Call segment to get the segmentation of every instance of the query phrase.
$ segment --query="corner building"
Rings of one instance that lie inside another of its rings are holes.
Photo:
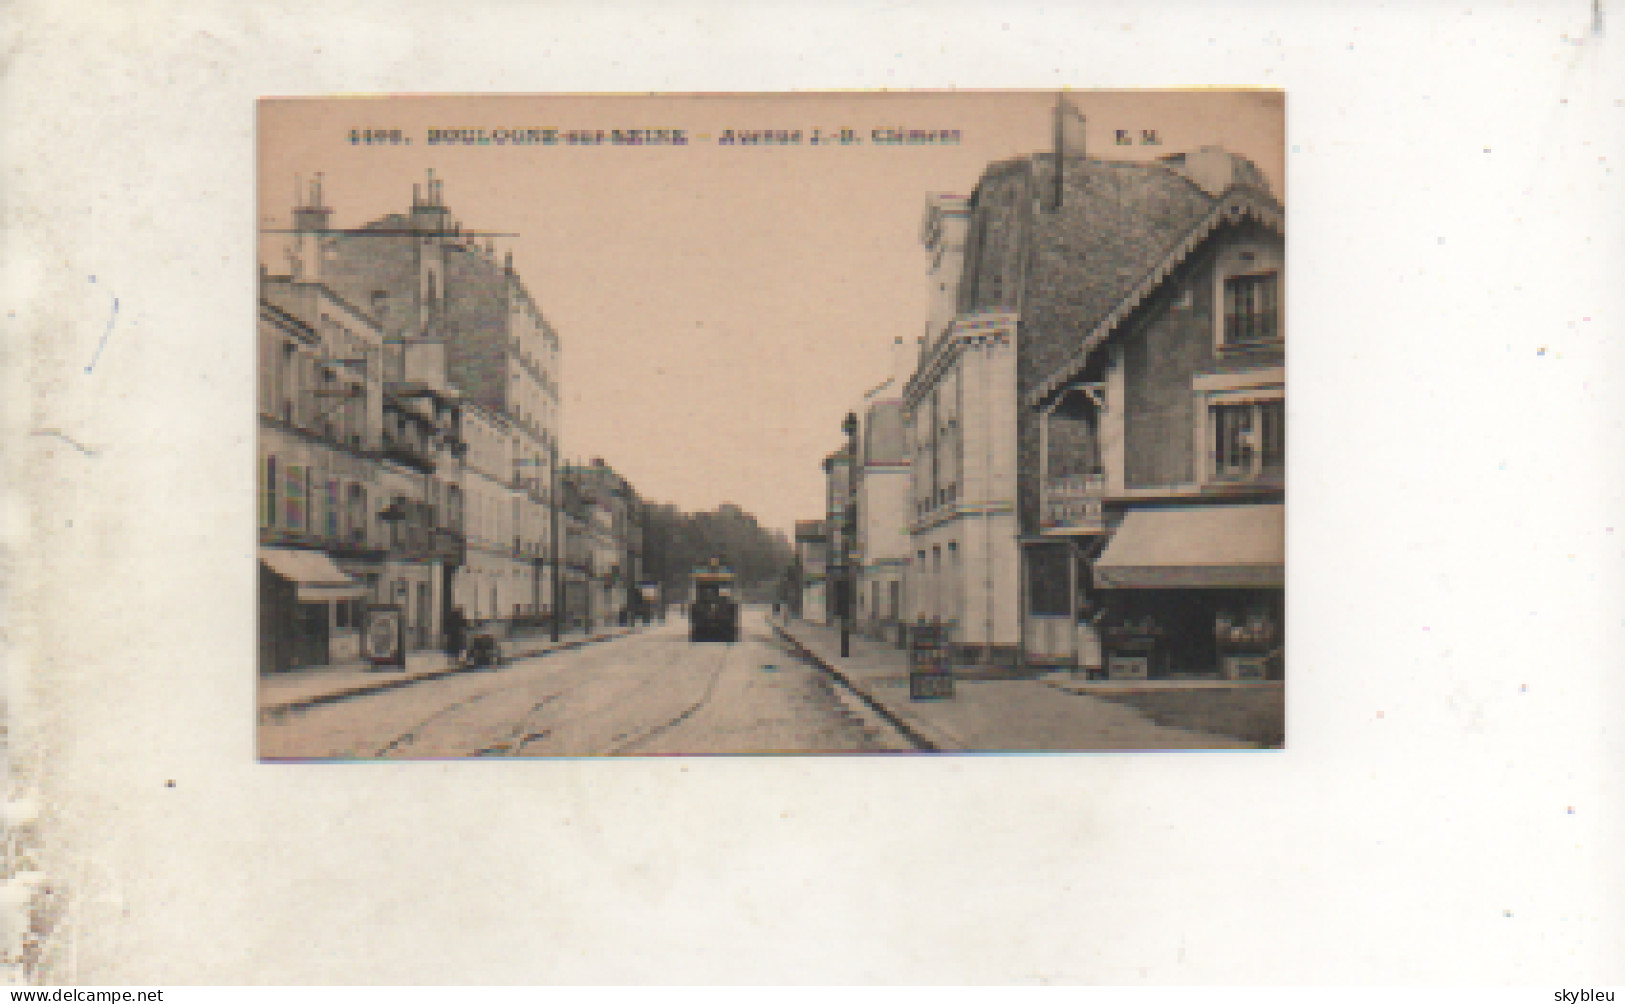
[[[1215,147],[1130,165],[1066,159],[1060,206],[1041,217],[1034,234],[1035,301],[1023,364],[1021,431],[1027,657],[1033,662],[1076,665],[1111,678],[1280,678],[1284,673],[1285,334],[1283,321],[1284,211],[1253,163]]]
[[[912,555],[905,592],[911,621],[943,625],[957,665],[1009,666],[1018,661],[1018,529],[1016,511],[1016,343],[1020,316],[1015,309],[1017,276],[1004,254],[1011,241],[1006,220],[996,212],[1006,198],[1001,169],[995,166],[970,198],[936,194],[927,200],[921,240],[930,257],[930,312],[916,370],[903,392],[903,419],[909,451],[910,492],[907,528]]]

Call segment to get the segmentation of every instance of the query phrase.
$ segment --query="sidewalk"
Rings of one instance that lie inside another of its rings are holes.
[[[346,698],[392,689],[461,672],[482,671],[453,665],[443,651],[423,650],[408,653],[406,669],[376,670],[361,662],[328,666],[310,670],[260,676],[258,685],[259,709],[262,715],[273,715]],[[544,655],[552,651],[564,651],[630,634],[635,629],[617,626],[582,635],[566,635],[555,644],[546,634],[509,638],[502,642],[502,654],[507,661]]]
[[[796,620],[774,620],[771,625],[794,645],[900,720],[937,750],[1019,751],[1034,750],[1252,749],[1259,744],[1234,737],[1158,724],[1131,706],[1054,686],[1044,680],[956,680],[954,699],[913,701],[909,697],[906,652],[856,635],[850,639],[850,658],[839,657],[839,630]]]

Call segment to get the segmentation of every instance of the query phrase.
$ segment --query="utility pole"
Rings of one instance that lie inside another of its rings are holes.
[[[858,421],[855,414],[849,411],[841,427],[846,436],[848,468],[846,494],[842,510],[841,533],[842,568],[844,583],[840,614],[841,634],[841,658],[850,657],[850,637],[853,626],[857,586],[853,547],[856,525],[856,477]]]

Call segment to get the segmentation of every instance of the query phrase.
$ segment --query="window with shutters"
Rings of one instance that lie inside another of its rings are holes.
[[[1230,482],[1279,479],[1284,476],[1285,460],[1284,400],[1266,400],[1212,405],[1210,409],[1210,426],[1212,434],[1212,476],[1214,480]]]
[[[325,518],[323,532],[330,538],[338,538],[340,534],[340,506],[339,483],[336,479],[326,479],[325,484],[324,513]]]
[[[352,483],[348,489],[347,512],[347,523],[351,541],[360,544],[367,543],[367,513],[366,490],[364,486]]]
[[[259,527],[270,529],[277,526],[278,472],[277,458],[273,455],[268,455],[263,458],[260,474],[261,496],[259,510]]]
[[[1224,284],[1224,345],[1234,345],[1275,340],[1279,337],[1280,329],[1279,319],[1278,272],[1271,271],[1262,273],[1228,276]]]
[[[307,512],[309,480],[308,468],[304,465],[290,464],[284,468],[283,489],[283,527],[289,530],[302,531],[307,530]]]

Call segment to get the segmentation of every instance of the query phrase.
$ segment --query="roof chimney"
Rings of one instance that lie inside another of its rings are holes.
[[[309,232],[318,232],[327,230],[331,209],[322,204],[321,185],[321,173],[319,172],[309,186],[309,202],[305,202],[305,192],[299,192],[298,203],[293,212],[293,227],[296,231]]]
[[[1053,182],[1052,209],[1059,209],[1064,202],[1064,165],[1068,157],[1082,158],[1086,156],[1086,119],[1062,93],[1057,98],[1054,114],[1055,173]]]

